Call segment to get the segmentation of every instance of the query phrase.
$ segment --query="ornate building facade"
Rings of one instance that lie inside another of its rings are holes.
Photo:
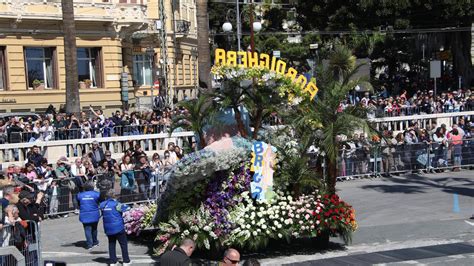
[[[195,97],[197,93],[197,38],[195,0],[81,0],[74,3],[75,21],[76,25],[77,62],[81,107],[92,105],[110,111],[122,108],[125,104],[134,105],[158,95],[159,85],[166,90],[166,95],[177,100]],[[0,112],[44,111],[51,103],[58,109],[65,101],[65,75],[64,52],[61,0],[0,0]],[[165,53],[160,49],[166,45]]]

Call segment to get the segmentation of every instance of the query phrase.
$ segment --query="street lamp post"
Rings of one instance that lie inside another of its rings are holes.
[[[236,0],[236,9],[229,9],[226,15],[226,21],[222,26],[222,28],[225,33],[228,33],[232,32],[233,27],[230,21],[230,15],[231,11],[236,13],[237,33],[237,50],[240,51],[241,49],[241,27],[242,15],[244,11],[240,12],[239,4],[238,0]],[[250,29],[251,47],[251,51],[254,52],[254,34],[255,32],[259,32],[262,28],[262,24],[258,21],[254,21],[254,17],[253,2],[251,2],[250,15],[250,23],[251,27]]]

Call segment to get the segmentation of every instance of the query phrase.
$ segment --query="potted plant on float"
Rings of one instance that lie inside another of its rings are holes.
[[[45,87],[44,81],[42,80],[35,79],[33,82],[33,88],[36,90],[43,90]]]
[[[87,88],[91,88],[92,84],[92,81],[89,79],[85,79],[84,81],[86,89]]]
[[[80,81],[79,84],[79,89],[85,89],[86,88],[86,84],[85,81]]]

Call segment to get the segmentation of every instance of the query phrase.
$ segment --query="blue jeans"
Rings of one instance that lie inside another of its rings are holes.
[[[113,235],[108,235],[109,249],[110,263],[113,264],[117,263],[116,246],[116,241],[118,241],[121,247],[123,263],[130,263],[130,261],[128,251],[127,237],[124,229],[123,231],[117,234]]]
[[[92,246],[99,244],[99,242],[97,238],[97,228],[98,222],[94,222],[96,223],[84,223],[83,225],[86,239],[87,245],[86,247],[88,248],[92,248]]]

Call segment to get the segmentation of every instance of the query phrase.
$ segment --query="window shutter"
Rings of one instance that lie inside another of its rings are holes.
[[[103,81],[103,70],[102,53],[102,49],[100,48],[96,48],[94,49],[95,57],[95,63],[96,83],[97,83],[96,87],[100,88],[104,88],[105,86],[104,82]]]

